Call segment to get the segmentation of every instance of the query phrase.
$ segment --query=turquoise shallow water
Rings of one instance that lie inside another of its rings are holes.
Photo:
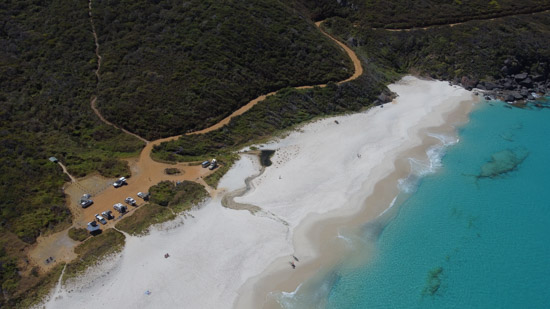
[[[508,109],[505,103],[494,102],[481,104],[470,116],[470,122],[459,130],[460,142],[447,148],[437,171],[422,178],[415,191],[402,205],[396,206],[396,213],[374,242],[374,252],[360,267],[351,268],[341,264],[319,280],[313,289],[286,296],[284,302],[288,308],[322,307],[331,308],[550,308],[550,137],[550,109]]]

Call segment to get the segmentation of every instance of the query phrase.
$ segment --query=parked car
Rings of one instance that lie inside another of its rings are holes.
[[[84,199],[82,200],[86,199],[90,199],[91,197],[91,195],[89,194],[84,194],[81,199]]]
[[[127,197],[125,200],[126,203],[130,205],[135,206],[136,204],[136,200],[131,197]]]
[[[86,199],[82,200],[81,198],[80,204],[82,208],[86,208],[93,204],[93,201],[90,199]]]
[[[122,203],[118,203],[114,205],[113,208],[120,213],[125,213],[127,209],[126,206],[125,207]]]
[[[214,170],[217,166],[217,162],[216,159],[213,159],[209,167],[210,170]]]
[[[120,187],[126,184],[126,178],[124,177],[120,177],[118,180],[113,183],[113,186],[116,188]]]
[[[87,230],[92,233],[93,232],[95,232],[99,230],[100,228],[97,223],[96,221],[90,221],[92,222],[88,222],[87,226]]]
[[[110,220],[114,218],[113,213],[112,215],[112,211],[108,210],[109,211],[105,211],[100,214],[108,220]]]
[[[205,168],[209,166],[210,165],[210,161],[207,160],[207,161],[202,162],[201,164],[203,168]]]
[[[137,196],[147,201],[149,198],[150,194],[148,193],[139,192],[138,191]]]
[[[108,222],[105,219],[105,218],[98,214],[95,214],[95,218],[101,223],[105,225]]]

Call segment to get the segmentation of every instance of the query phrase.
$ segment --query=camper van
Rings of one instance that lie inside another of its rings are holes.
[[[211,162],[210,166],[209,167],[210,170],[214,170],[217,166],[217,162],[216,159],[213,159]]]
[[[116,211],[122,214],[126,212],[127,208],[122,203],[118,203],[113,206],[113,207]]]

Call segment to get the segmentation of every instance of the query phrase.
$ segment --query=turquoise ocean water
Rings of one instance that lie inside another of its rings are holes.
[[[550,308],[550,111],[532,106],[526,109],[510,108],[503,102],[494,102],[481,104],[471,113],[469,122],[458,130],[460,142],[437,152],[442,155],[439,168],[408,186],[414,185],[413,193],[400,205],[395,206],[394,213],[374,239],[370,255],[360,266],[349,267],[345,262],[314,279],[307,289],[303,288],[294,293],[279,295],[279,301],[287,308],[546,308]],[[368,238],[369,225],[359,237]]]

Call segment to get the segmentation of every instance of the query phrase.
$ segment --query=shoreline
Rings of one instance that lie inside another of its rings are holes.
[[[374,180],[369,180],[362,184],[359,192],[352,196],[345,207],[335,209],[323,214],[315,214],[306,218],[295,227],[292,246],[298,256],[307,257],[296,262],[297,268],[289,272],[287,255],[275,259],[262,274],[249,279],[239,290],[239,298],[234,302],[233,308],[282,308],[270,294],[278,291],[292,294],[314,277],[322,275],[339,262],[347,250],[345,242],[339,241],[341,228],[357,229],[367,224],[374,224],[372,241],[378,236],[388,219],[398,207],[392,207],[395,203],[399,205],[402,201],[395,201],[400,192],[398,181],[407,177],[411,172],[410,159],[425,160],[427,156],[427,150],[442,142],[432,135],[457,136],[456,127],[467,123],[469,114],[480,99],[470,93],[470,98],[453,102],[454,108],[441,104],[430,114],[441,118],[430,126],[416,124],[408,129],[410,139],[394,150],[394,155],[390,154],[385,166],[378,166],[372,171]],[[365,254],[371,254],[373,248],[363,248]]]
[[[421,146],[423,140],[410,131],[419,123],[428,128],[446,120],[443,115],[455,108],[434,109],[440,105],[447,106],[436,100],[424,103],[425,98],[442,96],[451,98],[451,106],[466,106],[478,98],[466,90],[438,81],[425,81],[412,77],[405,77],[405,83],[390,85],[403,88],[398,91],[404,101],[373,108],[365,112],[321,119],[307,124],[283,138],[271,141],[260,149],[279,148],[270,161],[274,163],[260,174],[258,159],[244,154],[220,181],[218,195],[199,209],[190,211],[188,219],[176,219],[178,224],[153,227],[149,235],[141,237],[128,236],[123,251],[107,263],[94,268],[76,280],[59,288],[52,296],[47,308],[61,308],[85,306],[180,308],[183,304],[190,308],[228,308],[236,305],[240,308],[259,308],[251,302],[258,300],[250,296],[265,289],[266,293],[280,288],[289,291],[295,290],[284,276],[301,274],[309,262],[313,271],[317,270],[313,258],[317,252],[316,241],[336,238],[323,232],[312,238],[308,233],[320,233],[309,228],[318,226],[319,219],[336,214],[340,217],[357,212],[370,191],[388,191],[397,190],[396,186],[385,186],[382,190],[374,186],[397,169],[393,165],[398,150],[410,143]],[[236,195],[235,202],[259,206],[261,210],[253,214],[248,211],[230,209],[222,206],[222,195],[241,190],[249,177],[254,177],[250,185],[251,190],[240,197]],[[295,270],[291,269],[287,261],[295,255],[300,259]],[[421,95],[410,105],[407,98],[410,93]],[[273,279],[267,287],[265,278],[271,274]],[[329,261],[317,259],[318,267]],[[440,141],[432,137],[430,143],[435,144]],[[385,209],[388,204],[381,203],[379,209]],[[283,276],[273,271],[283,269]],[[391,159],[392,164],[383,163]]]

